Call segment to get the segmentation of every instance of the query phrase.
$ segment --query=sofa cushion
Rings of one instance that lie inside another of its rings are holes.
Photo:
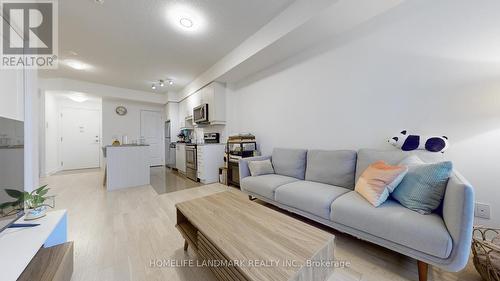
[[[270,174],[274,174],[274,169],[270,160],[271,159],[265,159],[267,160],[262,160],[248,161],[248,167],[250,171],[251,176],[256,176]]]
[[[331,151],[325,150],[309,150],[307,153],[307,166],[305,178],[306,180],[328,184],[342,187],[352,189],[354,188],[354,181],[356,165],[357,152],[352,150],[335,150]]]
[[[448,258],[452,249],[452,240],[449,234],[442,218],[436,214],[426,215],[422,215],[406,208],[392,200],[388,200],[377,208],[374,207],[356,192],[351,192],[342,196],[333,202],[331,208],[331,220],[335,222],[370,234],[384,239],[439,258]]]
[[[445,159],[442,153],[431,152],[422,150],[408,151],[404,151],[395,148],[388,150],[362,149],[358,150],[356,169],[356,174],[355,181],[357,181],[361,175],[366,169],[369,165],[377,161],[382,160],[387,163],[391,165],[396,165],[405,158],[411,155],[416,155],[426,163],[434,163],[444,161]]]
[[[240,185],[242,190],[250,192],[264,197],[269,199],[274,200],[275,198],[274,194],[276,189],[281,185],[293,182],[298,180],[295,178],[273,174],[266,175],[246,177],[241,180]]]
[[[399,184],[408,171],[408,167],[400,165],[396,166],[386,164],[384,161],[377,161],[369,166],[362,174],[356,183],[355,190],[357,192],[375,207],[377,207],[387,200],[390,194]]]
[[[421,214],[429,214],[436,210],[440,206],[445,193],[447,183],[452,171],[452,162],[447,161],[431,164],[426,164],[414,155],[405,159],[400,163],[403,165],[408,165],[409,169],[407,174],[392,194],[392,197],[404,206]]]
[[[315,182],[305,181],[297,181],[295,182],[286,184],[281,186],[276,189],[275,194],[276,201],[282,204],[301,210],[326,219],[330,219],[330,207],[333,200],[346,193],[349,192],[349,189]]]
[[[277,148],[273,150],[272,157],[272,163],[276,174],[292,177],[299,179],[304,180],[305,176],[306,160],[307,150],[301,149],[291,149]]]

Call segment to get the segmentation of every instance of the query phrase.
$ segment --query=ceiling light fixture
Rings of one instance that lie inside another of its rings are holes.
[[[197,33],[204,30],[206,27],[206,22],[205,18],[202,13],[201,13],[192,7],[184,4],[178,4],[168,7],[167,14],[167,18],[171,25],[179,31],[186,33]]]
[[[92,68],[92,66],[90,65],[77,60],[72,60],[73,59],[69,60],[64,60],[63,63],[68,66],[74,69],[79,70],[86,70]]]
[[[183,27],[188,28],[192,28],[193,26],[194,25],[192,20],[188,18],[184,18],[186,17],[179,19],[179,22]]]
[[[70,95],[69,94],[68,98],[76,102],[81,103],[87,101],[89,99],[85,94],[81,93],[74,93]]]
[[[165,85],[165,81],[170,86],[174,84],[173,80],[171,79],[167,79],[165,80],[161,79],[157,81],[159,82],[153,82],[150,89],[155,90],[159,87],[164,87]]]

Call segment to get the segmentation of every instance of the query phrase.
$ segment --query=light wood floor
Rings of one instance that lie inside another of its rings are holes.
[[[52,194],[57,194],[56,209],[68,209],[69,221],[69,239],[75,242],[75,255],[73,280],[110,280],[125,281],[129,280],[208,281],[216,280],[207,268],[173,267],[151,267],[150,262],[155,259],[170,260],[197,259],[196,254],[190,249],[186,254],[183,250],[183,241],[175,226],[175,203],[180,202],[226,190],[225,186],[217,184],[191,188],[170,193],[158,195],[151,186],[147,186],[106,193],[102,186],[102,175],[98,170],[82,173],[56,175],[40,180],[44,183],[48,183]],[[372,244],[361,241],[347,235],[330,230],[336,237],[335,258],[351,262],[351,267],[343,269],[337,269],[330,280],[347,281],[361,280],[366,281],[397,281],[417,280],[416,261]],[[471,264],[461,273],[449,273],[433,268],[429,280],[450,281],[481,281]],[[173,180],[173,185],[182,183]]]
[[[190,188],[200,186],[201,184],[191,180],[186,180],[186,178],[177,172],[171,169],[161,166],[156,167],[151,167],[151,185],[155,190],[158,194],[162,194],[167,193],[178,191]]]

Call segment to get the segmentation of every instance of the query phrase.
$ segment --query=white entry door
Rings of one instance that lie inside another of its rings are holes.
[[[141,110],[141,138],[145,139],[146,144],[148,144],[150,149],[149,151],[150,153],[149,157],[151,166],[157,166],[164,165],[164,156],[163,131],[164,131],[161,113],[156,111]]]
[[[70,108],[63,108],[61,116],[61,127],[62,131],[61,138],[61,142],[62,170],[94,168],[100,167],[100,128],[101,112],[98,110]]]

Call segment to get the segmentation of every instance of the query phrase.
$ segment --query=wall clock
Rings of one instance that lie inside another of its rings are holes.
[[[115,110],[118,115],[123,116],[127,114],[127,109],[123,106],[117,106]]]

